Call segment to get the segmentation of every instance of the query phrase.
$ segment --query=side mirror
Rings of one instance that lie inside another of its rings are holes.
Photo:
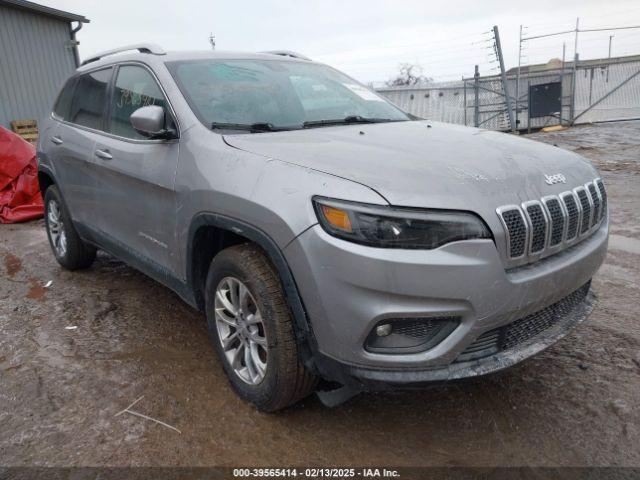
[[[130,121],[133,127],[137,132],[146,137],[152,139],[171,139],[176,137],[175,130],[166,128],[166,114],[164,108],[156,105],[152,105],[139,108],[132,113],[130,117]]]

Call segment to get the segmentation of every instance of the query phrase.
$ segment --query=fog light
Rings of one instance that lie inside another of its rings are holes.
[[[381,337],[387,336],[391,334],[392,328],[391,324],[383,324],[378,326],[377,326],[375,331],[378,336]]]
[[[400,318],[386,319],[371,330],[365,342],[365,348],[368,352],[391,354],[407,354],[425,351],[437,345],[456,329],[460,321],[460,317],[428,317],[424,318]]]

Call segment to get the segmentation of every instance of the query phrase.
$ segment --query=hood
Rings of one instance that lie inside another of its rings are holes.
[[[412,207],[457,209],[475,211],[484,216],[495,213],[495,208],[566,191],[597,177],[595,170],[583,157],[556,147],[507,134],[435,122],[409,121],[405,122],[351,125],[259,134],[226,135],[225,140],[229,145],[250,152],[348,179],[365,185],[375,190],[392,205]],[[547,185],[545,176],[559,173],[566,177],[566,183]]]

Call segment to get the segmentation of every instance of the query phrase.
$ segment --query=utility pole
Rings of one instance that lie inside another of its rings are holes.
[[[479,66],[475,64],[474,83],[474,126],[479,128],[479,75],[480,77],[479,70]]]
[[[465,81],[463,77],[463,82],[464,88],[463,92],[464,112],[464,125],[467,126],[467,84],[466,79]]]
[[[211,34],[210,32],[209,41],[209,42],[211,46],[212,50],[215,50],[216,46],[216,42],[215,37],[212,32]]]
[[[610,35],[609,38],[608,58],[609,61],[611,59],[612,47],[612,40],[614,36],[615,35]]]
[[[496,52],[499,61],[502,81],[509,123],[510,129],[514,132],[516,131],[516,127],[514,119],[513,112],[511,108],[511,99],[508,92],[508,88],[505,68],[504,65],[503,55],[501,45],[498,28],[499,27],[495,26],[493,28]]]
[[[575,34],[574,47],[574,59],[572,71],[572,83],[571,81],[572,89],[571,99],[570,116],[570,124],[573,124],[575,113],[576,87],[576,77],[578,58],[578,44],[579,22],[579,17],[576,20]]]
[[[607,84],[609,80],[609,64],[611,60],[612,46],[612,40],[614,36],[615,35],[610,35],[609,38],[608,58],[607,66],[606,79]]]
[[[521,66],[522,50],[522,25],[520,25],[519,34],[518,64],[516,80],[515,108],[515,122],[516,126],[519,126],[519,98]]]
[[[559,122],[562,126],[563,116],[564,91],[563,85],[564,83],[565,64],[566,46],[566,42],[563,42],[562,59],[560,78],[560,103]]]

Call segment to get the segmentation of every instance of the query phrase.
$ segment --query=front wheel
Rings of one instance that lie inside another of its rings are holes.
[[[53,185],[46,190],[44,199],[45,207],[45,224],[50,245],[56,259],[60,265],[69,270],[74,270],[89,267],[95,259],[96,255],[96,249],[90,245],[86,244],[79,236],[73,225],[69,214],[61,199],[60,193],[57,187]]]
[[[245,244],[226,248],[214,258],[209,269],[206,285],[206,310],[208,326],[212,341],[232,386],[241,397],[263,411],[274,411],[295,403],[312,392],[316,384],[316,379],[302,364],[299,358],[292,316],[284,296],[277,272],[263,252],[257,246]]]

